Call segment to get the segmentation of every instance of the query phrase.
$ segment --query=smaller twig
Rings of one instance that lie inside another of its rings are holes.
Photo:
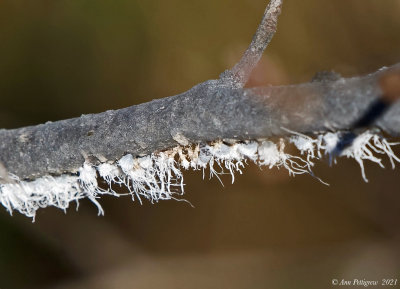
[[[270,42],[277,29],[277,23],[278,17],[281,11],[283,0],[271,0],[265,11],[261,22],[249,46],[238,63],[231,69],[224,72],[220,75],[220,80],[227,81],[237,87],[244,87],[248,80],[253,69],[254,69],[261,58],[264,51]]]

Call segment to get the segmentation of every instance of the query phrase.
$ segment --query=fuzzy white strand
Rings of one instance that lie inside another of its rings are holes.
[[[103,216],[104,212],[98,200],[101,195],[108,194],[121,196],[113,190],[112,185],[126,186],[133,200],[137,199],[142,204],[142,199],[146,199],[153,203],[163,200],[178,199],[184,192],[183,170],[193,169],[203,171],[203,179],[205,170],[209,169],[210,177],[215,176],[222,182],[219,176],[227,171],[232,177],[232,183],[237,172],[241,174],[247,161],[251,161],[260,166],[284,168],[292,175],[304,174],[308,173],[313,175],[312,169],[315,160],[320,159],[322,155],[327,154],[334,158],[333,152],[340,139],[340,133],[328,133],[311,137],[288,130],[292,135],[286,139],[280,139],[277,143],[269,140],[251,141],[229,144],[219,141],[212,144],[200,144],[193,146],[180,146],[161,152],[142,157],[136,158],[129,153],[116,162],[112,163],[108,162],[95,166],[85,162],[76,175],[67,174],[56,177],[45,176],[32,181],[23,181],[13,174],[8,177],[14,182],[0,184],[0,201],[10,214],[15,210],[34,219],[38,209],[50,206],[54,206],[65,211],[73,201],[78,203],[80,199],[88,198],[97,206],[99,215]],[[364,161],[371,161],[383,167],[381,156],[386,155],[389,159],[393,169],[396,162],[400,162],[400,158],[393,152],[392,147],[400,143],[390,143],[379,134],[366,131],[355,138],[351,145],[343,150],[337,157],[353,158],[360,164],[362,178],[368,183],[364,166]],[[285,150],[285,144],[293,144],[299,152],[299,156],[288,154]],[[107,185],[106,189],[99,187],[98,180],[103,180]]]

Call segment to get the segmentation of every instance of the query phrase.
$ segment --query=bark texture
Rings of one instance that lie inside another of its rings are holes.
[[[220,79],[206,81],[181,94],[114,111],[108,111],[98,114],[85,115],[81,117],[12,130],[0,130],[0,176],[4,182],[9,180],[6,172],[17,175],[21,179],[33,179],[46,175],[59,175],[65,173],[76,173],[85,161],[93,164],[116,161],[128,153],[134,156],[143,156],[179,145],[209,142],[219,140],[239,141],[287,135],[289,130],[307,134],[321,132],[354,129],[354,125],[383,94],[379,82],[388,69],[382,69],[368,76],[344,79],[331,74],[320,74],[313,82],[296,85],[273,87],[243,88],[253,70],[276,31],[278,17],[281,11],[283,0],[271,0],[265,11],[261,22],[250,45],[238,63],[231,69],[221,74]],[[395,102],[386,113],[375,120],[371,125],[379,128],[394,136],[400,136],[400,104]],[[390,69],[400,70],[400,63]]]
[[[146,155],[178,145],[228,139],[238,140],[257,139],[287,135],[287,129],[306,134],[351,129],[353,124],[368,110],[369,105],[381,97],[380,78],[389,69],[400,69],[400,63],[390,68],[382,69],[368,76],[333,80],[323,78],[313,82],[287,86],[248,88],[250,89],[233,88],[223,80],[211,80],[197,85],[185,93],[118,110],[86,115],[82,117],[11,130],[0,130],[0,161],[8,172],[25,179],[31,179],[45,175],[59,175],[63,173],[75,173],[85,160],[93,163],[117,160],[127,153],[137,156]],[[372,125],[383,130],[392,136],[400,136],[400,103],[396,102]]]

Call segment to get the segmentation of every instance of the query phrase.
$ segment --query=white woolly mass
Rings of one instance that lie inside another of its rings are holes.
[[[129,153],[114,163],[103,163],[97,166],[85,162],[76,175],[62,175],[57,177],[47,176],[39,178],[33,181],[22,181],[13,175],[9,175],[12,183],[0,184],[0,202],[11,214],[15,210],[34,219],[37,209],[52,206],[66,210],[71,202],[86,198],[90,199],[98,208],[99,216],[104,214],[102,207],[97,200],[101,195],[108,194],[116,196],[121,196],[113,190],[112,185],[125,186],[133,200],[137,199],[142,204],[142,199],[146,199],[153,203],[161,200],[178,199],[184,192],[184,186],[182,170],[194,169],[203,171],[203,177],[207,168],[211,177],[218,177],[226,172],[232,175],[232,184],[236,172],[241,173],[247,161],[251,161],[260,166],[283,168],[287,169],[290,175],[294,175],[308,173],[312,175],[313,161],[327,154],[334,159],[340,156],[356,159],[360,166],[363,179],[367,182],[364,166],[364,161],[369,160],[383,167],[382,160],[377,156],[382,155],[388,156],[393,168],[400,159],[394,154],[392,147],[395,143],[390,143],[382,136],[366,131],[355,138],[351,145],[337,155],[332,154],[340,140],[340,133],[327,133],[314,138],[291,131],[291,136],[285,140],[281,138],[277,143],[267,140],[249,141],[232,144],[226,144],[221,141],[210,144],[183,147],[179,146],[167,151],[155,153],[144,157],[135,158]],[[285,143],[292,143],[300,153],[298,157],[285,152]],[[98,186],[99,180],[106,184],[106,188]]]

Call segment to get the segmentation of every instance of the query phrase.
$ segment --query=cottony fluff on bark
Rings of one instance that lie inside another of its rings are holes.
[[[211,177],[215,176],[219,179],[220,174],[227,172],[232,175],[232,184],[236,172],[241,173],[248,160],[260,166],[284,168],[292,175],[308,173],[313,174],[311,170],[316,160],[327,154],[331,155],[340,139],[340,133],[327,133],[312,137],[289,131],[292,136],[275,142],[267,140],[248,141],[230,144],[219,141],[209,144],[201,144],[183,147],[179,146],[166,151],[156,153],[143,157],[136,158],[128,153],[115,163],[103,163],[97,166],[85,162],[79,170],[78,174],[62,175],[57,177],[45,176],[32,181],[21,181],[17,176],[9,175],[13,183],[0,184],[0,203],[11,213],[16,210],[34,220],[37,209],[49,206],[54,206],[66,211],[70,203],[74,201],[78,203],[80,199],[89,198],[98,208],[99,215],[104,215],[103,209],[98,201],[101,195],[108,194],[116,196],[121,196],[112,187],[116,185],[126,187],[133,200],[138,200],[141,204],[145,198],[152,203],[172,199],[179,200],[184,192],[183,170],[193,169],[203,171],[203,178],[207,168]],[[395,162],[400,162],[399,158],[393,153],[392,146],[397,144],[388,142],[385,138],[378,134],[367,131],[358,136],[349,147],[346,148],[338,155],[354,159],[359,163],[363,179],[367,182],[363,161],[368,160],[374,162],[383,167],[380,155],[387,155],[394,169]],[[293,144],[299,152],[298,156],[285,152],[285,145],[289,143]],[[103,180],[108,187],[103,188],[98,185],[98,180]]]

